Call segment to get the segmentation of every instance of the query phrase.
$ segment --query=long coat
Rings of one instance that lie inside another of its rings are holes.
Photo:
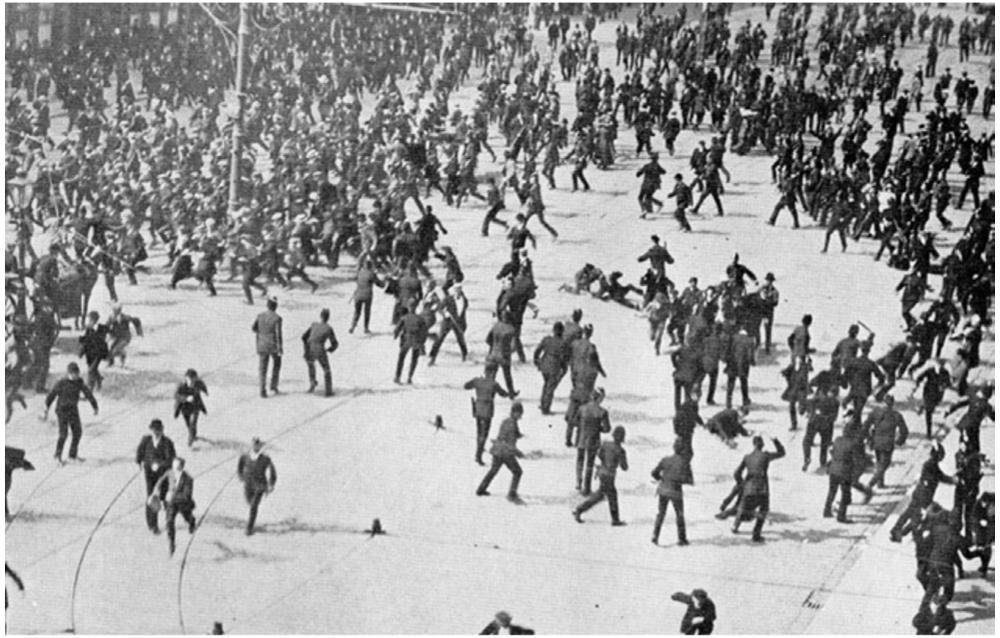
[[[258,354],[278,355],[282,354],[282,318],[274,311],[268,310],[259,314],[252,325],[252,329],[256,334],[256,346]]]

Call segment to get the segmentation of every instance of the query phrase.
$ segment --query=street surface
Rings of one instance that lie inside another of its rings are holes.
[[[422,359],[412,387],[393,385],[397,346],[391,337],[391,298],[377,295],[371,336],[349,335],[353,267],[311,269],[321,288],[275,289],[284,318],[286,347],[280,396],[257,398],[257,358],[250,326],[263,305],[245,306],[237,284],[220,281],[217,299],[187,281],[170,292],[165,253],[155,250],[137,287],[118,282],[126,313],[141,317],[147,335],[132,343],[127,367],[107,369],[97,418],[84,405],[83,463],[58,468],[52,458],[56,420],[39,423],[43,397],[32,395],[6,428],[7,443],[25,448],[38,471],[17,473],[8,499],[16,520],[6,528],[6,561],[25,579],[26,593],[12,593],[6,627],[10,633],[206,633],[217,620],[231,633],[467,633],[480,630],[500,608],[538,632],[567,634],[675,632],[685,608],[669,599],[673,592],[705,588],[718,606],[717,633],[909,633],[922,591],[914,579],[913,543],[890,544],[887,531],[928,453],[911,379],[901,380],[894,391],[913,434],[886,476],[889,486],[868,505],[850,507],[853,526],[820,517],[828,478],[815,470],[801,472],[801,431],[790,433],[780,370],[787,362],[786,338],[803,314],[812,313],[817,366],[826,366],[833,345],[857,319],[876,331],[874,355],[901,339],[903,325],[894,288],[903,274],[873,260],[873,239],[821,255],[823,229],[764,225],[778,197],[767,156],[727,154],[726,216],[717,218],[711,205],[690,218],[695,232],[679,234],[670,202],[656,219],[639,220],[633,134],[622,128],[618,141],[619,160],[610,171],[587,170],[591,193],[570,193],[570,165],[556,170],[557,190],[545,190],[546,216],[561,234],[556,242],[535,225],[539,316],[525,322],[524,343],[531,350],[555,323],[581,307],[609,376],[602,382],[613,425],[624,425],[631,469],[617,478],[625,528],[611,528],[605,504],[588,511],[581,526],[572,520],[575,451],[562,447],[568,380],[559,388],[552,418],[537,412],[542,377],[529,365],[515,365],[514,378],[525,405],[523,507],[502,498],[510,474],[500,472],[487,499],[473,495],[484,470],[473,463],[475,433],[464,382],[480,374],[497,286],[494,276],[509,254],[501,234],[480,238],[481,202],[450,209],[436,195],[429,200],[449,231],[438,243],[454,247],[468,279],[470,362],[463,363],[450,339],[433,369]],[[734,451],[701,429],[694,435],[694,486],[685,491],[690,547],[677,547],[672,513],[668,515],[659,547],[649,543],[657,499],[649,473],[673,442],[671,363],[648,342],[646,321],[621,306],[557,291],[586,261],[635,283],[644,270],[636,261],[656,232],[677,260],[667,273],[679,286],[695,275],[702,286],[720,281],[735,252],[761,278],[770,270],[782,295],[773,334],[779,350],[752,370],[749,430],[782,440],[789,455],[771,465],[771,514],[760,546],[713,517],[750,440]],[[161,418],[193,475],[200,529],[192,536],[179,524],[177,553],[169,559],[165,537],[148,534],[143,521],[144,487],[133,460],[135,448],[152,418]],[[325,306],[342,345],[332,359],[336,398],[307,395],[306,367],[299,355],[299,335]],[[246,510],[235,462],[253,436],[262,436],[278,470],[277,488],[262,504],[257,536],[243,536]],[[995,634],[994,572],[984,581],[970,563],[952,604],[961,634]],[[183,421],[171,419],[173,389],[189,366],[197,369],[211,391],[200,430],[205,439],[186,452]],[[675,157],[666,156],[659,135],[652,140],[668,173],[684,172],[692,149],[711,132],[682,131]],[[970,64],[958,65],[955,46],[943,50],[939,65],[982,78],[993,59],[975,53]],[[76,333],[65,331],[51,369],[58,374],[75,358]],[[595,32],[614,75],[614,23],[602,23]],[[951,474],[956,441],[952,418],[938,427],[948,454],[942,468]],[[738,7],[730,24],[763,21],[762,7]],[[572,84],[559,83],[563,112],[573,121]],[[91,304],[106,317],[110,302],[100,281]],[[903,68],[915,68],[924,47],[903,49]],[[977,113],[969,117],[974,136],[995,126]],[[991,331],[982,349],[990,377],[995,347]],[[363,532],[378,516],[388,534],[372,538]],[[939,232],[938,244],[948,251],[961,231]],[[993,424],[983,430],[983,449],[995,450]],[[994,468],[989,464],[981,489],[994,490]],[[936,500],[950,508],[951,488],[943,485]],[[993,189],[994,163],[989,161],[983,193]],[[509,404],[499,400],[493,435]],[[961,229],[969,209],[949,213]],[[458,97],[474,98],[475,77]],[[960,22],[962,4],[946,8]],[[445,430],[431,425],[440,414]]]

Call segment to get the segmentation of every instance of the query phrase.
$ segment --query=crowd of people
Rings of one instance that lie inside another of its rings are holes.
[[[501,226],[510,250],[495,279],[499,282],[484,371],[463,386],[474,392],[475,462],[491,467],[474,493],[483,496],[503,466],[514,476],[506,495],[520,502],[519,422],[525,410],[514,381],[514,364],[529,362],[521,334],[529,310],[537,315],[533,219],[555,240],[560,235],[545,216],[545,189],[556,189],[555,168],[572,160],[571,191],[591,190],[584,170],[644,156],[638,198],[640,217],[658,216],[664,170],[650,141],[658,134],[671,157],[679,135],[709,127],[712,142],[701,141],[669,193],[681,231],[692,232],[706,198],[725,217],[726,153],[769,155],[777,200],[767,223],[773,226],[784,209],[799,229],[801,209],[824,231],[824,254],[835,234],[843,250],[864,239],[899,272],[905,338],[873,360],[874,334],[855,323],[835,346],[826,369],[817,370],[808,314],[787,338],[789,364],[783,369],[791,430],[805,417],[803,472],[817,437],[830,488],[821,514],[847,524],[852,489],[871,499],[909,433],[891,390],[906,376],[921,387],[927,439],[938,439],[934,412],[954,390],[950,411],[968,408],[958,425],[955,507],[950,512],[933,500],[945,449],[937,443],[893,538],[913,533],[924,596],[913,625],[923,632],[947,629],[958,556],[991,561],[993,494],[980,491],[979,427],[993,416],[992,389],[970,381],[985,332],[993,323],[995,195],[979,192],[995,138],[971,134],[970,120],[990,117],[995,93],[991,71],[981,91],[967,74],[937,73],[936,60],[954,26],[951,16],[907,5],[829,5],[816,17],[812,5],[781,5],[773,28],[732,21],[731,5],[707,5],[699,19],[645,5],[615,28],[616,66],[624,67],[624,80],[599,64],[596,24],[619,18],[620,6],[596,4],[580,14],[546,5],[463,5],[455,11],[399,11],[352,5],[290,5],[252,10],[253,34],[241,102],[239,180],[228,197],[235,111],[227,98],[235,73],[233,16],[194,11],[163,29],[88,24],[79,42],[54,47],[8,46],[7,214],[16,231],[7,244],[7,420],[30,386],[57,406],[57,460],[70,433],[69,459],[77,458],[81,429],[77,403],[85,398],[98,410],[102,365],[124,365],[133,332],[142,337],[142,321],[123,312],[115,277],[140,285],[155,249],[166,254],[171,290],[190,278],[216,297],[218,285],[238,280],[245,304],[267,296],[267,310],[255,321],[261,398],[279,391],[283,330],[273,286],[291,288],[296,277],[316,292],[315,272],[354,265],[353,321],[368,334],[376,287],[393,296],[393,337],[400,342],[394,382],[412,383],[421,355],[433,366],[447,337],[453,334],[464,362],[469,352],[461,245],[442,242],[448,231],[429,202],[433,192],[448,207],[483,206],[482,236]],[[773,272],[759,279],[736,253],[718,282],[677,284],[676,263],[659,235],[637,261],[650,266],[636,286],[588,262],[562,290],[615,302],[645,318],[656,355],[668,351],[672,365],[675,446],[652,472],[660,502],[651,541],[657,545],[668,505],[674,507],[679,545],[687,545],[682,486],[692,484],[693,437],[699,426],[731,445],[753,438],[718,517],[754,522],[753,541],[760,541],[769,509],[768,465],[787,455],[780,440],[767,452],[763,435],[746,430],[752,367],[785,344],[771,335],[780,298]],[[570,375],[564,445],[575,449],[576,488],[585,499],[572,510],[575,519],[606,498],[613,525],[623,525],[614,478],[628,468],[625,427],[613,426],[598,378],[607,376],[593,339],[596,328],[578,310],[535,347],[531,360],[543,377],[539,411],[549,415],[562,377]],[[193,482],[157,420],[135,458],[146,474],[148,528],[158,533],[157,510],[163,503],[172,554],[178,513],[194,533]],[[328,355],[339,347],[326,309],[302,335],[312,393],[318,386],[316,365],[324,372],[324,395],[334,395]],[[260,501],[275,485],[274,467],[257,439],[240,462],[252,535]],[[64,319],[81,319],[85,379],[76,364],[48,391],[49,361]],[[175,394],[175,416],[183,415],[192,446],[208,388],[190,369]],[[992,12],[957,25],[961,59],[994,53]],[[688,605],[684,633],[711,633],[716,607],[703,590],[673,596]],[[91,290],[102,279],[115,308],[106,321],[86,306]],[[903,47],[925,46],[925,64],[906,72],[898,59]],[[558,82],[572,82],[576,109],[572,122],[561,110]],[[724,408],[703,419],[699,407],[715,405],[719,371],[726,375]],[[489,447],[497,394],[513,402]],[[935,226],[958,237],[946,255],[935,246]],[[973,210],[961,232],[945,214],[963,210],[970,196]],[[471,84],[476,88],[473,104],[463,112],[454,95]],[[510,633],[510,615],[498,616],[485,633]],[[622,149],[618,133],[631,127],[636,151]],[[940,357],[949,340],[958,344],[950,370]],[[930,276],[942,277],[937,297],[928,300]],[[922,105],[924,86],[933,83],[932,101]],[[53,241],[36,255],[39,234]],[[948,179],[963,177],[958,196]],[[484,169],[484,152],[500,173]],[[53,118],[68,122],[55,134]]]

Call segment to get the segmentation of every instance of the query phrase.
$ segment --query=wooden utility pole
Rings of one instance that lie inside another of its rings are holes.
[[[239,7],[239,21],[237,43],[236,81],[237,115],[233,128],[229,187],[228,204],[228,210],[231,215],[237,207],[241,165],[242,130],[244,111],[244,100],[246,41],[249,30],[246,3],[240,2]]]

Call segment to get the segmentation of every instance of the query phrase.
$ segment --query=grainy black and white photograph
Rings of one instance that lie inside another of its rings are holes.
[[[270,3],[11,3],[5,3],[5,631],[10,634],[538,634],[995,635],[995,6],[991,3]]]

